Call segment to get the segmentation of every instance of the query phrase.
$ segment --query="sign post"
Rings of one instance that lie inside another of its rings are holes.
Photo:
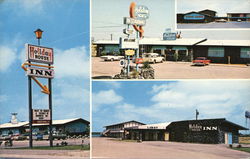
[[[134,47],[128,48],[125,49],[135,49],[135,59],[138,59],[139,57],[139,39],[143,37],[144,29],[143,31],[143,26],[147,25],[146,24],[146,19],[150,18],[149,17],[149,10],[146,6],[140,5],[136,5],[135,2],[133,2],[130,4],[130,8],[129,11],[130,17],[124,17],[124,24],[128,25],[128,29],[129,31],[129,27],[131,24],[134,28],[136,32],[135,40],[137,48]],[[127,74],[129,74],[129,69],[130,57],[125,54],[127,57],[128,62],[127,69]],[[127,33],[129,32],[125,29],[124,34],[127,34],[128,36],[129,37],[131,33]],[[139,66],[137,62],[136,64],[136,71],[140,70],[139,69]],[[121,49],[123,49],[122,47]]]
[[[43,31],[39,29],[35,31],[38,41],[38,46],[29,44],[26,45],[26,60],[28,61],[23,64],[22,63],[22,67],[26,72],[27,77],[28,75],[28,93],[29,115],[29,131],[30,129],[29,138],[29,147],[31,148],[33,147],[32,132],[32,124],[35,123],[49,123],[49,133],[50,147],[54,146],[53,145],[52,130],[52,81],[51,81],[54,76],[54,72],[52,64],[54,59],[53,56],[53,50],[54,49],[41,46],[40,47],[40,42],[41,36]],[[49,109],[44,109],[46,110],[40,109],[38,110],[32,109],[32,78],[42,89],[42,93],[48,94],[48,101]],[[48,88],[46,85],[42,85],[38,80],[37,78],[48,78]],[[35,64],[30,62],[43,63],[41,64],[46,64],[48,65]],[[25,65],[29,65],[26,69]],[[39,67],[44,67],[42,68]]]

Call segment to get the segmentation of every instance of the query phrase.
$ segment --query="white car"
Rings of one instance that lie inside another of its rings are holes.
[[[143,61],[143,62],[147,62],[154,63],[161,62],[161,64],[164,60],[164,57],[161,56],[157,53],[145,53],[142,55]]]
[[[123,58],[125,57],[123,56],[111,55],[107,55],[105,56],[104,56],[99,57],[105,61],[118,61],[122,59]]]

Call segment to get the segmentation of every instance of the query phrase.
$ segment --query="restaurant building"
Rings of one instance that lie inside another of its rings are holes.
[[[105,128],[104,133],[103,131],[102,136],[109,137],[120,138],[124,138],[125,132],[124,130],[129,127],[135,127],[137,126],[144,125],[146,124],[133,120],[125,122],[104,126]]]
[[[140,57],[144,53],[154,52],[164,56],[166,61],[191,61],[197,57],[206,57],[211,60],[211,63],[238,64],[245,64],[250,63],[250,40],[212,40],[204,38],[198,38],[194,39],[188,38],[181,38],[174,40],[165,40],[158,38],[144,38],[139,41],[139,51]],[[92,43],[96,46],[96,56],[100,56],[110,54],[124,55],[124,51],[120,50],[119,41],[102,40],[98,40]],[[175,57],[179,57],[176,60]],[[177,56],[174,55],[177,54]]]
[[[89,133],[89,121],[87,121],[81,118],[74,118],[74,119],[54,120],[52,122],[52,130],[53,132],[64,133],[68,135],[84,135]],[[26,134],[28,131],[29,133],[29,122],[14,122],[16,123],[11,122],[9,123],[5,123],[0,125],[0,135],[4,135],[2,136],[9,135],[19,135]],[[48,133],[49,128],[49,124],[32,124],[33,129],[32,131],[34,134],[39,133]]]
[[[207,10],[204,10],[197,12],[194,11],[186,13],[181,13],[177,14],[177,23],[207,23],[215,21],[216,17],[216,11],[205,9]]]
[[[236,124],[229,121],[224,118],[218,118],[214,119],[210,119],[192,120],[177,121],[168,123],[150,124],[146,125],[128,126],[124,128],[122,132],[120,131],[120,136],[112,136],[117,137],[125,139],[137,140],[146,141],[169,141],[180,142],[195,143],[218,144],[229,144],[238,143],[239,134],[239,130],[249,130],[246,128]]]

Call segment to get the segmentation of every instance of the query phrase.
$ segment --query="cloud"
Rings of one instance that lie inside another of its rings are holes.
[[[24,9],[24,10],[28,12],[32,11],[33,12],[37,12],[35,13],[42,11],[44,6],[43,4],[44,0],[23,0],[21,1],[16,1],[19,3],[20,7]]]
[[[4,102],[8,100],[8,96],[6,95],[0,95],[0,102]]]
[[[55,65],[55,74],[56,78],[68,77],[69,78],[73,77],[88,78],[89,76],[89,59],[88,54],[84,46],[80,46],[82,47],[77,47],[66,50],[63,50],[55,49],[55,55],[54,59],[55,61],[54,67]]]
[[[16,56],[16,49],[14,49],[4,46],[0,46],[0,72],[7,72],[9,68],[14,62],[16,58],[17,54]]]
[[[104,84],[105,82],[108,86],[110,89],[110,87],[115,88],[120,88],[121,87],[121,83],[116,81],[103,81]]]
[[[190,120],[195,119],[195,108],[200,112],[199,119],[220,118],[226,118],[231,121],[240,124],[244,118],[243,112],[250,109],[250,103],[249,99],[250,95],[249,88],[250,90],[250,81],[246,80],[211,80],[207,81],[193,80],[195,81],[160,82],[151,86],[150,92],[145,92],[145,97],[139,101],[144,100],[143,104],[139,102],[132,103],[129,99],[120,100],[113,102],[102,103],[106,100],[118,97],[123,98],[120,94],[124,88],[122,85],[116,93],[112,90],[101,98],[98,98],[98,96],[107,92],[108,91],[100,91],[97,95],[93,94],[93,106],[98,105],[98,108],[102,107],[104,109],[99,109],[95,111],[93,117],[97,116],[108,117],[108,119],[105,119],[106,123],[104,121],[100,122],[95,119],[93,120],[96,122],[95,127],[99,124],[100,129],[103,125],[121,122],[131,120],[137,120],[146,123],[153,123],[168,122],[184,120]],[[133,98],[132,94],[127,98]]]
[[[97,93],[92,93],[93,105],[93,111],[98,111],[100,106],[109,105],[115,104],[121,102],[123,99],[124,98],[118,95],[117,94],[114,90],[102,90],[104,91],[100,91]]]

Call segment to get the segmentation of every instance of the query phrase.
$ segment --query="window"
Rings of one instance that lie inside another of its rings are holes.
[[[250,48],[241,48],[240,57],[241,58],[250,58]]]
[[[222,47],[209,47],[208,52],[208,56],[211,57],[224,57],[224,48]]]

